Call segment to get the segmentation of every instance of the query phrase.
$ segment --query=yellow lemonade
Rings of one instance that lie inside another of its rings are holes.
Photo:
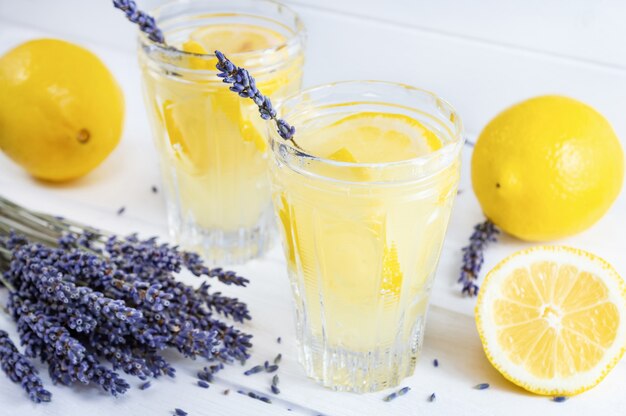
[[[303,152],[313,158],[292,164],[284,160],[273,167],[274,201],[282,231],[289,272],[295,296],[302,356],[309,375],[336,389],[362,391],[378,390],[398,383],[401,378],[412,372],[420,345],[428,299],[459,179],[458,156],[424,175],[414,173],[428,168],[416,162],[435,158],[449,141],[426,123],[410,114],[395,113],[393,108],[383,112],[362,111],[350,112],[336,111],[329,115],[317,114],[308,123],[301,119],[296,135],[294,153]]]
[[[146,53],[141,54],[147,106],[151,116],[157,149],[160,156],[167,199],[170,228],[176,239],[184,246],[201,252],[214,262],[236,263],[258,255],[268,246],[272,228],[271,200],[267,176],[268,146],[265,138],[267,125],[260,117],[258,109],[252,100],[241,98],[217,77],[213,52],[217,49],[223,52],[236,64],[247,68],[257,81],[257,87],[275,101],[298,91],[301,82],[303,58],[302,49],[294,50],[285,46],[294,35],[288,31],[256,24],[234,22],[220,23],[216,14],[217,23],[178,28],[165,33],[169,44],[177,50],[174,54],[164,50],[161,55]],[[203,21],[212,22],[212,16],[202,15]]]

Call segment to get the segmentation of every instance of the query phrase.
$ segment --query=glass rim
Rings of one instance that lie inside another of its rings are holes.
[[[296,145],[297,141],[298,129],[297,124],[294,137],[296,141],[283,139],[275,128],[270,128],[271,149],[275,151],[273,144],[283,145],[294,157],[316,161],[328,165],[344,168],[353,168],[357,167],[375,169],[421,165],[448,154],[452,154],[464,144],[463,125],[457,111],[449,102],[438,95],[428,90],[397,82],[374,80],[350,80],[323,84],[305,89],[282,100],[277,106],[280,117],[284,117],[288,123],[290,118],[299,113],[292,113],[282,114],[281,110],[291,102],[295,102],[307,95],[321,91],[339,87],[346,87],[360,85],[372,85],[384,87],[402,88],[411,92],[421,94],[435,99],[442,104],[455,116],[452,124],[454,128],[452,140],[433,152],[413,158],[390,162],[353,162],[339,161],[311,154]],[[393,104],[393,99],[382,102],[376,102],[380,104]],[[402,106],[406,108],[412,107]]]
[[[226,54],[228,58],[242,61],[259,56],[276,53],[282,50],[288,50],[296,47],[303,48],[306,40],[306,28],[300,16],[292,8],[281,2],[276,0],[255,0],[255,2],[271,4],[281,9],[281,13],[285,11],[293,16],[295,24],[289,28],[292,33],[285,41],[274,47],[244,52],[230,53]],[[141,43],[146,44],[160,52],[175,58],[178,57],[190,57],[202,59],[207,61],[218,58],[214,52],[205,54],[185,51],[169,45],[159,43],[153,40],[145,33],[138,29],[138,35]],[[169,0],[150,10],[149,14],[154,17],[155,21],[159,24],[159,16],[163,10],[181,3],[180,0]],[[272,19],[261,14],[250,13],[230,12],[225,9],[225,11],[213,13],[216,16],[243,16],[267,18],[268,20]],[[184,68],[192,72],[217,72],[217,69],[200,69]],[[239,0],[231,0],[227,3],[237,2]]]

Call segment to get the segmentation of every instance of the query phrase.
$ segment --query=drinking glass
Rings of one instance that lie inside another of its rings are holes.
[[[432,93],[400,84],[366,81],[331,84],[307,90],[283,102],[279,113],[297,128],[294,141],[284,141],[271,128],[270,137],[273,159],[271,166],[272,193],[285,253],[295,306],[299,356],[308,376],[335,390],[362,392],[371,392],[398,385],[401,380],[413,373],[422,342],[429,297],[459,180],[460,152],[462,145],[462,126],[457,114],[449,104]],[[442,142],[439,149],[420,157],[386,163],[364,163],[326,159],[309,153],[298,142],[299,135],[327,140],[325,129],[352,115],[382,113],[407,116],[423,125]]]
[[[211,263],[237,264],[261,255],[270,245],[275,230],[267,171],[268,167],[268,150],[265,121],[261,119],[253,101],[239,97],[218,77],[215,67],[217,60],[212,50],[201,50],[203,42],[216,42],[215,49],[220,49],[237,65],[245,67],[256,78],[259,89],[277,102],[300,89],[302,74],[305,33],[301,20],[291,9],[275,1],[263,0],[197,0],[168,2],[152,12],[167,41],[167,46],[155,43],[144,34],[140,34],[139,60],[141,65],[145,100],[160,161],[171,237],[185,248],[200,252]]]

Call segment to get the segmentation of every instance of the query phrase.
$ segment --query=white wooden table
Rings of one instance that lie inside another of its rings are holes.
[[[544,1],[486,0],[480,3],[456,1],[290,0],[310,29],[305,80],[306,86],[344,79],[379,79],[399,81],[430,89],[449,99],[459,109],[471,140],[490,117],[506,106],[527,97],[544,93],[563,93],[591,103],[610,119],[621,138],[626,138],[626,47],[625,3],[614,0],[596,2],[581,0]],[[525,392],[505,380],[486,362],[472,318],[474,299],[460,297],[456,280],[460,263],[460,251],[481,213],[468,181],[469,163],[465,162],[463,178],[437,276],[426,332],[424,350],[414,376],[402,383],[412,388],[410,393],[388,404],[381,400],[385,393],[358,395],[327,391],[306,378],[296,360],[290,294],[281,250],[275,248],[267,256],[235,269],[253,282],[247,289],[219,288],[248,302],[254,319],[245,328],[254,335],[253,362],[273,358],[279,351],[284,355],[280,371],[282,393],[271,405],[234,393],[238,387],[268,395],[269,375],[244,376],[239,366],[225,369],[208,391],[195,386],[195,373],[204,364],[172,357],[179,374],[174,380],[157,380],[146,392],[133,388],[126,396],[114,399],[94,390],[50,386],[54,402],[42,406],[30,403],[19,387],[0,374],[0,415],[76,416],[81,415],[167,415],[178,406],[193,415],[271,415],[278,414],[350,416],[373,415],[509,415],[548,414],[553,415],[624,414],[626,362],[622,362],[597,388],[561,404]],[[151,192],[151,185],[159,185],[159,175],[141,99],[133,29],[107,0],[21,0],[0,0],[0,53],[25,40],[37,37],[60,37],[88,46],[108,64],[125,90],[128,111],[124,137],[118,148],[102,166],[85,178],[71,184],[49,185],[35,181],[0,154],[0,194],[27,206],[67,216],[123,234],[136,230],[144,235],[167,236],[162,196]],[[589,231],[561,242],[600,254],[626,276],[626,199],[624,191],[608,215]],[[486,270],[508,254],[527,245],[506,237],[487,251]],[[0,326],[15,335],[13,323],[0,313]],[[492,385],[482,392],[471,388],[482,381]],[[127,208],[122,217],[115,214],[121,205]],[[437,398],[433,404],[426,399],[435,391]],[[471,151],[468,146],[464,155],[467,162]],[[436,368],[431,363],[437,357],[440,367]],[[141,382],[129,378],[134,388]]]

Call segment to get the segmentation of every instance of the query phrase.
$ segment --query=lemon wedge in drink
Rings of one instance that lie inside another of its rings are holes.
[[[329,124],[321,128],[304,129],[297,134],[296,143],[307,152],[313,155],[339,162],[359,164],[387,163],[413,159],[433,152],[442,147],[442,140],[431,130],[419,121],[404,114],[365,112],[361,112],[335,120],[323,120]],[[358,182],[381,179],[380,173],[370,166],[334,167],[325,166],[318,169],[319,173],[331,177]]]
[[[513,254],[495,267],[486,277],[478,297],[476,311],[476,322],[486,355],[496,369],[512,382],[532,392],[545,395],[568,396],[583,392],[597,385],[617,363],[623,355],[626,344],[626,287],[623,280],[609,264],[592,254],[573,248],[554,246],[540,246]]]
[[[378,163],[396,162],[422,156],[433,152],[442,146],[441,139],[416,119],[402,114],[362,112],[341,119],[311,135],[303,134],[297,137],[298,144],[316,155],[343,162]]]
[[[372,112],[361,112],[343,118],[311,134],[304,132],[297,137],[298,144],[305,149],[315,155],[338,161],[357,163],[383,163],[400,161],[410,159],[431,153],[442,147],[441,139],[433,132],[416,119],[403,114]]]

